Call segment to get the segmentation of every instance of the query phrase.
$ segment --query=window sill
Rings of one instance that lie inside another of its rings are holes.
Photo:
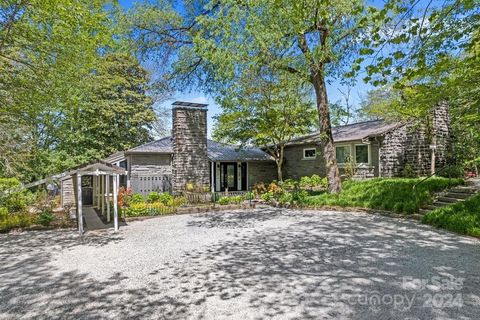
[[[316,157],[312,158],[303,158],[300,160],[308,160],[306,161],[311,160],[316,160]]]

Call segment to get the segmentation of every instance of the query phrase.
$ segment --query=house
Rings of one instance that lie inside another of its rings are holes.
[[[258,182],[269,182],[276,179],[276,165],[273,158],[261,148],[240,148],[207,139],[207,105],[203,104],[175,101],[172,110],[172,136],[162,138],[109,156],[103,162],[125,170],[125,175],[117,175],[118,179],[117,184],[131,187],[134,191],[145,195],[153,191],[178,193],[185,190],[186,186],[194,184],[208,190],[220,192],[227,190],[234,193],[248,190]],[[336,158],[342,173],[349,159],[354,159],[357,166],[357,177],[363,178],[399,176],[408,164],[417,175],[428,175],[434,167],[442,167],[446,162],[450,138],[449,119],[447,106],[442,104],[435,108],[429,120],[430,125],[416,122],[402,123],[379,120],[362,122],[333,128],[333,134],[336,150]],[[296,179],[314,174],[325,176],[326,170],[317,132],[294,139],[286,145],[284,155],[284,178]],[[96,177],[87,175],[81,178],[83,204],[92,204],[99,183]],[[74,201],[73,183],[71,177],[67,175],[62,180],[62,205]],[[113,185],[110,178],[109,186]]]
[[[334,127],[332,131],[336,152],[336,158],[341,174],[349,161],[353,160],[357,168],[357,177],[361,178],[382,177],[396,177],[402,175],[404,168],[408,165],[414,174],[420,176],[427,175],[445,166],[451,144],[451,137],[450,122],[447,104],[440,104],[433,109],[431,115],[420,121],[412,121],[404,123],[375,120]],[[284,178],[296,179],[316,173],[321,176],[326,176],[326,168],[319,142],[319,132],[292,139],[286,146],[284,150]]]
[[[207,139],[207,105],[203,104],[175,101],[172,108],[172,136],[162,138],[125,151],[113,154],[102,161],[125,169],[125,175],[119,177],[119,185],[131,187],[133,191],[146,195],[153,191],[178,193],[185,189],[188,184],[194,184],[209,190],[221,192],[227,190],[231,193],[242,192],[250,189],[255,183],[272,181],[276,175],[276,167],[273,158],[261,148],[239,148],[235,146],[224,144]],[[95,192],[95,179],[85,175],[82,179],[82,186],[83,204],[92,204]],[[68,175],[61,182],[62,205],[74,202],[73,181]]]

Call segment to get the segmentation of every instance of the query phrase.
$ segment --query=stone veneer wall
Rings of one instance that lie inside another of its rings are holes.
[[[400,127],[384,135],[381,145],[380,154],[380,166],[381,176],[386,177],[400,176],[404,167],[409,164],[415,173],[420,176],[427,175],[431,173],[431,160],[432,152],[429,145],[436,144],[437,146],[435,161],[437,170],[442,168],[446,163],[451,141],[450,122],[447,104],[443,103],[433,109],[432,115],[422,122],[414,122]]]
[[[191,107],[174,105],[173,110],[172,136],[173,150],[174,154],[172,164],[172,184],[173,192],[177,193],[185,189],[186,183],[192,183],[207,186],[210,184],[210,169],[207,151],[207,111],[206,107]]]
[[[436,153],[436,166],[437,170],[445,166],[448,162],[448,158],[453,155],[452,152],[452,133],[450,124],[451,124],[449,112],[447,103],[442,103],[434,109],[434,134],[436,141],[437,148]]]
[[[406,126],[402,126],[385,134],[381,143],[380,152],[380,176],[385,177],[392,177],[399,176],[404,165],[404,157],[406,148],[407,134],[407,130]]]

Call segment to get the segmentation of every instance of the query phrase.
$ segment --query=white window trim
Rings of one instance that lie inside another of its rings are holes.
[[[353,154],[354,150],[352,150],[352,144],[335,144],[335,151],[336,153],[336,148],[339,147],[349,147],[350,149],[350,156],[354,156]],[[337,163],[337,165],[342,166],[346,165],[346,163]]]
[[[317,153],[316,148],[304,148],[303,150],[302,159],[305,160],[315,160],[317,156]],[[314,150],[315,152],[315,156],[311,157],[305,157],[305,152],[308,150]]]
[[[371,164],[371,145],[369,144],[357,143],[353,145],[354,154],[355,155],[353,155],[356,162],[356,146],[365,146],[365,144],[368,148],[367,147],[368,158],[368,162],[366,163],[357,163],[357,165],[362,164],[370,166]]]

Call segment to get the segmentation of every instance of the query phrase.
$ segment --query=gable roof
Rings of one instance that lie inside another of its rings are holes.
[[[248,147],[240,148],[236,146],[221,143],[208,139],[207,142],[207,150],[208,156],[211,161],[269,161],[274,159],[269,154],[258,148],[252,148]],[[145,153],[160,153],[173,154],[172,137],[168,137],[162,138],[145,144],[126,151],[126,154]]]
[[[361,140],[382,135],[405,124],[397,122],[388,122],[384,120],[373,120],[371,121],[360,122],[352,124],[337,126],[332,128],[332,133],[334,142],[343,142]],[[319,143],[319,131],[314,132],[314,133],[296,138],[291,140],[290,144],[298,144]]]
[[[53,177],[60,180],[69,179],[73,175],[79,173],[84,175],[87,174],[92,175],[110,173],[123,175],[127,173],[125,169],[102,160],[97,159],[81,165],[72,168],[68,171],[62,173]]]
[[[116,152],[101,160],[108,163],[113,163],[124,160],[125,158],[125,152],[123,151],[118,151],[120,152]]]
[[[212,140],[207,140],[207,150],[209,159],[213,161],[266,161],[273,160],[272,156],[271,156],[262,150],[258,148],[246,147],[240,148],[236,146],[229,145],[220,143]]]
[[[166,137],[138,146],[133,148],[126,151],[126,153],[169,153],[167,154],[173,153],[172,143],[171,141],[171,137],[169,136],[170,137]]]

